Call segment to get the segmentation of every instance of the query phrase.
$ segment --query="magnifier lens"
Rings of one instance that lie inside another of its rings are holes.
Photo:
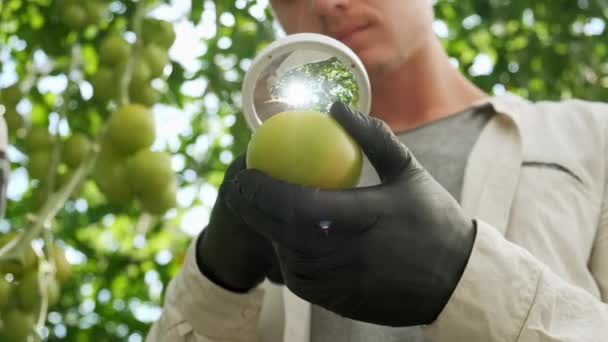
[[[340,101],[365,114],[369,114],[370,102],[370,84],[365,68],[355,53],[342,43],[327,36],[306,33],[288,36],[272,43],[257,55],[246,75],[243,84],[243,114],[253,134],[247,149],[247,166],[259,169],[276,178],[295,183],[330,189],[350,187],[355,186],[361,172],[362,154],[357,144],[332,120],[326,115],[335,101]]]
[[[335,101],[340,101],[364,113],[368,113],[370,105],[370,90],[368,77],[363,65],[356,55],[342,43],[326,36],[304,33],[289,36],[274,42],[257,55],[246,75],[243,87],[243,113],[252,132],[271,116],[282,112],[298,110],[311,110],[327,113]]]
[[[278,65],[274,64],[269,66],[266,71],[266,77],[261,77],[256,86],[256,91],[255,103],[256,111],[262,121],[275,114],[290,110],[314,110],[322,112],[328,112],[332,104],[337,101],[341,101],[354,107],[358,106],[359,96],[359,89],[352,70],[338,58],[327,54],[298,51],[286,54],[278,59],[284,61]],[[314,61],[304,63],[298,63],[306,56]]]

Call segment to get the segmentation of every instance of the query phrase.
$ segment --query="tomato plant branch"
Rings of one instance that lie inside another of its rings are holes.
[[[139,0],[133,16],[133,32],[135,33],[136,39],[134,46],[132,55],[130,56],[128,69],[131,69],[133,65],[140,57],[143,47],[143,34],[142,30],[145,7],[145,0]],[[135,230],[140,233],[145,235],[156,221],[156,219],[150,214],[142,211],[135,226]],[[129,79],[133,70],[129,70]]]
[[[66,113],[69,109],[68,105],[71,94],[70,87],[69,78],[68,76],[68,84],[64,92],[61,106],[58,111],[59,116],[55,128],[54,142],[52,148],[51,160],[48,171],[48,182],[45,190],[47,199],[42,207],[36,215],[34,215],[33,226],[14,240],[0,248],[0,260],[9,259],[14,259],[21,260],[26,249],[32,240],[39,236],[42,230],[56,215],[63,206],[77,185],[86,176],[86,172],[82,174],[81,178],[76,180],[76,184],[70,187],[70,182],[60,189],[57,194],[53,193],[55,183],[56,171],[59,162],[61,151],[61,144],[59,140],[59,126]],[[81,64],[80,48],[79,45],[72,46],[70,64],[67,73],[70,76]]]
[[[36,330],[40,331],[45,325],[49,304],[49,286],[46,285],[52,281],[53,273],[46,266],[48,266],[44,260],[41,260],[41,270],[38,274],[38,288],[41,293],[41,298],[37,320],[35,324],[36,326]]]
[[[47,177],[48,181],[47,186],[47,194],[53,191],[55,187],[56,176],[57,172],[56,171],[60,161],[62,144],[59,133],[59,128],[69,109],[69,102],[71,95],[71,90],[70,77],[81,65],[81,61],[80,48],[79,44],[75,44],[71,50],[70,64],[67,72],[68,78],[68,82],[63,97],[60,109],[57,112],[59,117],[55,124],[54,131],[54,139],[51,157],[51,161],[48,169],[48,173]]]
[[[119,81],[119,92],[117,101],[119,106],[125,105],[130,102],[129,95],[129,87],[132,77],[134,64],[139,55],[139,51],[141,48],[141,30],[145,9],[145,0],[138,0],[132,19],[133,32],[136,36],[136,40],[132,52],[127,60],[125,71],[122,75]]]
[[[49,228],[51,221],[64,206],[65,202],[67,201],[74,190],[82,180],[86,177],[93,165],[96,159],[98,151],[91,153],[75,171],[73,175],[66,184],[61,187],[56,193],[52,193],[42,207],[36,216],[32,227],[22,234],[19,237],[0,248],[0,260],[11,259],[21,259],[25,250],[32,240],[39,236],[43,229]]]

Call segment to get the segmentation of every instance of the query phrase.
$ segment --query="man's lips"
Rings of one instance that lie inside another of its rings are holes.
[[[365,25],[354,26],[338,30],[333,31],[333,35],[336,39],[341,41],[345,43],[351,40],[354,36],[363,31],[367,29],[370,26],[367,24],[363,24]]]

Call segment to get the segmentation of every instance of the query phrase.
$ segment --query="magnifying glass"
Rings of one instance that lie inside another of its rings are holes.
[[[256,56],[246,74],[242,88],[243,112],[249,129],[253,132],[267,119],[276,114],[293,110],[315,110],[321,112],[328,112],[332,104],[338,100],[365,114],[369,114],[371,102],[371,87],[364,65],[351,49],[339,41],[327,36],[313,33],[301,33],[287,36],[275,41],[266,47]]]

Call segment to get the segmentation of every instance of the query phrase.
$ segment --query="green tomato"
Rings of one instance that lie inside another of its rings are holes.
[[[22,277],[17,287],[17,297],[21,308],[27,312],[37,312],[41,304],[42,298],[42,293],[38,279],[39,275],[35,270],[33,270]],[[49,307],[51,307],[58,302],[60,294],[60,289],[58,281],[53,277],[52,277],[44,281],[43,285],[45,289]]]
[[[62,147],[62,158],[65,163],[70,167],[74,168],[80,165],[89,154],[91,150],[91,143],[88,137],[81,133],[75,133],[68,138],[64,143]]]
[[[37,262],[37,258],[35,253],[33,249],[30,244],[24,252],[20,260],[7,260],[0,262],[0,274],[5,273],[10,273],[14,275],[18,276],[36,267]],[[18,238],[20,236],[15,232],[9,232],[0,236],[0,247],[5,245],[14,239]]]
[[[31,153],[30,152],[27,168],[30,177],[36,179],[40,180],[44,180],[47,178],[51,161],[51,152],[49,149],[43,150],[37,150]]]
[[[107,5],[101,2],[89,0],[83,3],[84,7],[86,11],[87,19],[87,23],[91,25],[96,25],[100,23],[102,18],[105,14]]]
[[[38,150],[46,150],[50,148],[54,141],[53,137],[50,133],[47,127],[41,126],[33,126],[27,133],[24,139],[23,146],[26,152],[32,152]]]
[[[107,135],[101,142],[98,160],[103,161],[110,161],[120,159],[122,158],[122,154],[112,146],[112,144]],[[100,164],[99,162],[98,165]]]
[[[143,58],[146,62],[149,67],[150,71],[150,77],[154,78],[162,76],[165,67],[169,62],[169,58],[166,51],[162,49],[162,48],[155,44],[148,44],[143,51]]]
[[[138,152],[127,161],[127,168],[129,183],[136,194],[144,195],[151,194],[155,196],[159,193],[161,189],[165,189],[174,178],[174,172],[171,165],[171,157],[166,153],[147,150],[144,149]]]
[[[354,139],[329,115],[314,111],[291,111],[277,114],[269,118],[257,129],[249,143],[247,151],[247,167],[260,170],[275,178],[293,183],[327,189],[336,189],[352,187],[357,184],[362,170],[362,151]]]
[[[102,63],[109,65],[117,65],[126,61],[130,53],[130,45],[123,37],[116,33],[112,33],[105,38],[101,43],[100,50],[100,58]]]
[[[11,107],[7,107],[4,116],[6,123],[9,135],[14,135],[21,128],[25,127],[25,120],[23,116],[18,113],[15,109]]]
[[[22,309],[28,312],[32,312],[38,309],[40,297],[40,293],[38,281],[38,274],[35,269],[25,274],[21,279],[17,287],[17,295],[20,305]]]
[[[140,104],[146,107],[152,107],[158,100],[158,94],[154,88],[148,83],[139,85],[138,87],[136,83],[131,83],[129,89],[129,95],[132,102]]]
[[[116,205],[126,205],[133,197],[133,193],[130,187],[127,175],[126,164],[123,159],[111,157],[104,157],[100,156],[96,163],[95,169],[93,175],[96,184],[109,203]]]
[[[71,4],[64,7],[62,15],[62,19],[65,24],[72,29],[76,30],[82,28],[86,24],[87,18],[87,13],[85,9],[81,6],[77,4]]]
[[[11,292],[11,288],[12,286],[4,277],[4,275],[0,274],[0,311],[7,307],[10,301]]]
[[[4,326],[4,333],[9,339],[9,341],[26,341],[28,336],[34,333],[34,325],[35,323],[33,315],[23,312],[17,309],[15,309],[7,312],[5,315],[3,314],[2,318]]]
[[[135,87],[140,87],[148,84],[151,77],[151,71],[146,61],[142,60],[134,64],[133,67],[131,83],[130,84]]]
[[[157,193],[153,192],[149,192],[145,194],[141,195],[139,199],[142,207],[146,212],[156,215],[162,215],[168,210],[177,206],[176,199],[177,195],[176,194],[177,188],[175,182],[171,182]]]
[[[47,281],[46,286],[48,305],[49,308],[55,306],[58,302],[60,298],[60,286],[58,280],[54,278],[51,278]]]
[[[37,187],[33,189],[32,194],[30,199],[29,208],[30,212],[34,212],[39,210],[48,200],[52,192],[48,184],[44,182],[39,183]]]
[[[146,18],[143,22],[142,30],[143,34],[143,39],[146,44],[150,43],[154,43],[159,45],[159,46],[168,50],[173,44],[175,40],[176,36],[174,31],[173,26],[170,22],[162,20],[151,18]]]
[[[109,119],[108,130],[108,136],[114,150],[120,152],[124,155],[131,155],[137,151],[151,146],[155,139],[155,125],[153,116],[147,108],[139,104],[132,103],[123,106],[114,111]]]
[[[55,272],[56,277],[59,282],[64,282],[70,277],[72,267],[65,255],[65,250],[60,245],[56,244],[52,248],[52,256],[55,266],[56,274]]]
[[[94,91],[94,95],[97,99],[104,100],[110,100],[115,98],[117,93],[117,80],[113,71],[113,70],[107,67],[100,67],[96,73],[92,76],[91,81],[92,86]]]
[[[4,104],[5,106],[12,107],[16,106],[21,100],[24,94],[20,90],[18,82],[8,87],[0,89],[0,103]]]

